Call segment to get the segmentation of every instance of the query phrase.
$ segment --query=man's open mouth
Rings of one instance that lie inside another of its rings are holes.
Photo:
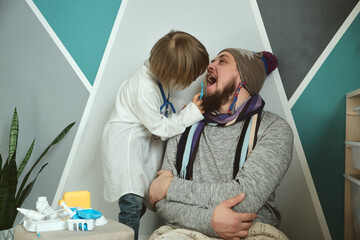
[[[216,82],[217,80],[214,76],[208,75],[206,77],[207,87],[208,87]]]

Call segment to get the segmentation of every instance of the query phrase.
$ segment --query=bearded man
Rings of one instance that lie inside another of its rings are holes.
[[[274,237],[264,239],[287,239],[283,233],[277,230],[280,223],[280,214],[275,202],[275,192],[292,161],[293,133],[287,122],[275,114],[263,110],[265,103],[259,94],[267,75],[271,73],[277,66],[277,59],[271,52],[253,52],[242,49],[227,48],[220,52],[207,67],[206,84],[206,92],[203,98],[203,106],[206,111],[204,120],[188,128],[184,133],[169,140],[167,146],[162,168],[150,187],[150,196],[152,203],[156,205],[157,213],[164,219],[167,226],[161,228],[154,232],[150,239],[155,239],[162,235],[161,239],[196,239],[210,239],[214,238],[231,239],[238,239],[250,236],[256,236],[261,230],[264,235]]]

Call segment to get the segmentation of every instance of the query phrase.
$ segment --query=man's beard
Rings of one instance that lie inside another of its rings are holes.
[[[212,112],[220,109],[220,107],[228,102],[231,95],[232,96],[233,95],[236,87],[235,83],[236,79],[234,78],[229,84],[225,86],[225,88],[221,91],[222,90],[217,90],[213,93],[211,94],[205,93],[202,99],[203,99],[203,103],[202,105],[205,112]]]

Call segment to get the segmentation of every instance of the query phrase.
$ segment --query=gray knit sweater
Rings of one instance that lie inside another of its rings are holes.
[[[292,130],[286,121],[273,113],[264,111],[262,117],[256,145],[250,154],[243,167],[239,171],[235,179],[233,179],[233,166],[235,153],[243,122],[239,122],[227,127],[210,126],[206,125],[200,139],[199,146],[193,168],[193,181],[177,178],[178,174],[175,167],[177,147],[180,136],[176,136],[168,141],[166,152],[162,168],[171,170],[175,176],[170,184],[166,198],[157,203],[157,212],[165,221],[165,223],[176,227],[189,229],[198,231],[210,236],[217,236],[211,225],[211,218],[215,207],[221,202],[231,198],[241,193],[245,193],[245,199],[232,209],[238,212],[249,212],[258,214],[257,220],[277,227],[280,222],[280,215],[275,202],[275,191],[285,174],[290,164],[292,156],[293,138]]]

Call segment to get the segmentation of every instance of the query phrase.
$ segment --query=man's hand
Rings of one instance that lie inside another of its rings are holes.
[[[157,172],[158,176],[158,177],[153,180],[150,186],[149,192],[151,205],[152,204],[155,208],[156,201],[157,202],[167,197],[167,191],[171,181],[173,179],[173,175],[171,171],[169,170],[161,170]]]
[[[257,218],[257,214],[253,213],[239,213],[232,210],[232,208],[238,204],[244,199],[245,195],[246,194],[242,193],[228,200],[226,200],[217,205],[213,213],[211,220],[211,224],[218,236],[220,238],[228,240],[241,240],[239,239],[248,236],[248,229],[252,226],[252,221]]]

